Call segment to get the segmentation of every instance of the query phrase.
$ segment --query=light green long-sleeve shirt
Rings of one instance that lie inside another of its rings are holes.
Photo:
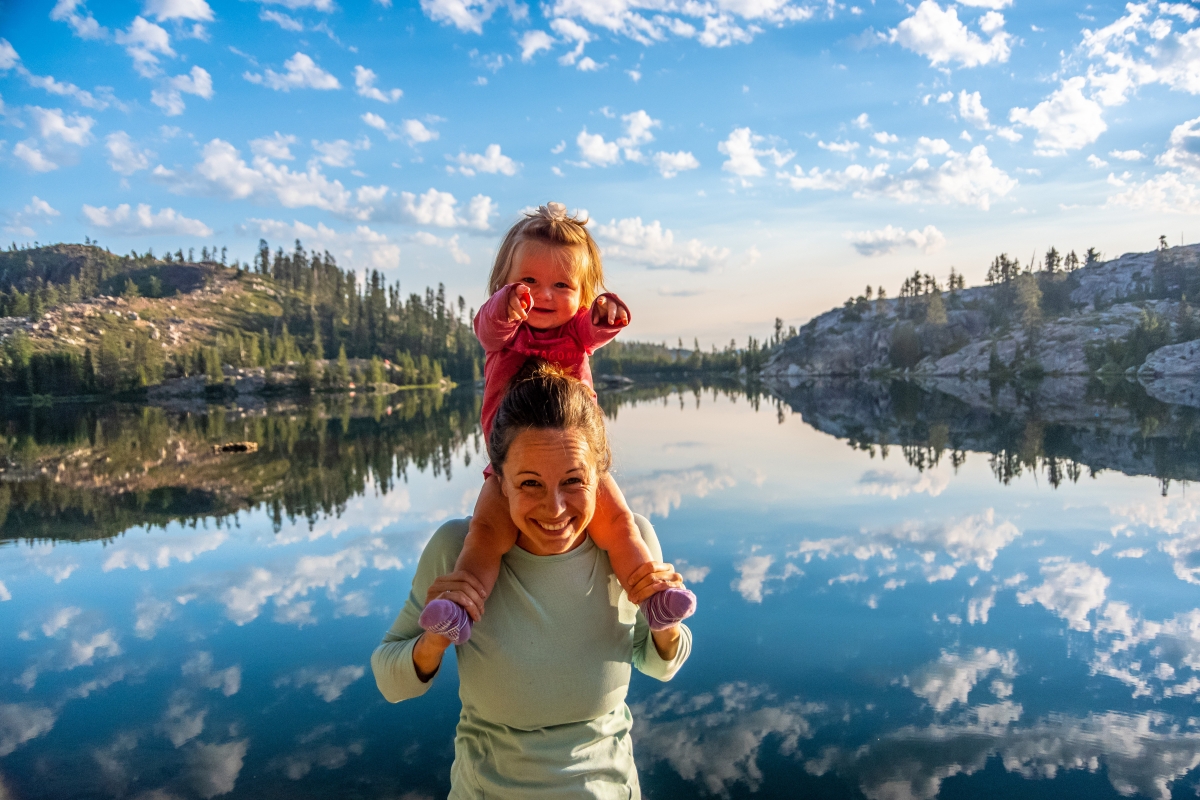
[[[691,633],[684,625],[676,658],[666,662],[658,653],[643,616],[628,599],[612,571],[607,554],[589,540],[566,554],[538,557],[516,547],[504,557],[499,579],[469,642],[456,648],[462,706],[455,742],[455,760],[451,770],[451,800],[471,798],[580,800],[641,797],[629,736],[632,719],[625,702],[632,666],[652,677],[669,681],[691,654]],[[422,553],[407,602],[371,659],[378,689],[390,703],[423,695],[432,683],[420,682],[412,662],[412,648],[422,631],[417,623],[428,587],[436,577],[452,571],[468,529],[468,520],[454,520],[441,525]],[[662,560],[660,544],[647,519],[636,517],[645,543],[656,560]]]

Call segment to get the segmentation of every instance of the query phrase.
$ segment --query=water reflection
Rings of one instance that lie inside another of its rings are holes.
[[[1008,795],[1183,797],[1200,779],[1200,602],[1200,504],[1185,483],[1200,465],[1187,410],[1146,399],[1129,387],[1041,386],[1023,393],[950,383],[940,387],[856,382],[743,390],[732,384],[644,386],[601,396],[612,423],[618,478],[633,506],[653,519],[671,559],[701,597],[693,659],[669,686],[635,679],[631,692],[636,752],[647,797],[819,796],[889,798]],[[366,659],[407,593],[416,559],[439,521],[468,512],[478,491],[481,456],[475,395],[464,392],[257,408],[151,409],[106,406],[9,411],[0,445],[0,797],[72,797],[445,796],[458,706],[452,669],[422,699],[392,708],[377,695]],[[255,453],[215,454],[212,444],[254,441]]]

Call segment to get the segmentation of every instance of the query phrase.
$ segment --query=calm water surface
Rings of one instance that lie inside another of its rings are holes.
[[[692,658],[674,681],[663,685],[635,673],[629,699],[646,796],[892,798],[1196,796],[1200,777],[1200,495],[1186,482],[1200,462],[1188,412],[1128,398],[1088,396],[1096,411],[1091,427],[1063,426],[1054,413],[984,414],[945,396],[902,387],[783,391],[786,400],[667,387],[607,397],[618,479],[634,507],[653,520],[666,551],[701,599]],[[423,545],[441,520],[469,513],[481,481],[476,398],[408,396],[393,401],[257,411],[39,408],[9,415],[0,453],[0,798],[445,797],[458,707],[455,672],[450,661],[427,696],[392,707],[380,698],[370,674],[368,657],[404,600]],[[257,454],[214,456],[210,444],[247,439],[261,443]]]

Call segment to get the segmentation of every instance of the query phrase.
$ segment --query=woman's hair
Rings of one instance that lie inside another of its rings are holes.
[[[526,242],[538,243],[555,249],[561,253],[559,257],[577,270],[581,292],[581,307],[588,307],[604,289],[603,269],[599,248],[587,229],[588,219],[569,216],[564,205],[556,202],[550,202],[531,213],[525,213],[524,218],[510,228],[502,241],[489,277],[488,288],[489,296],[498,291],[506,284],[518,246]]]
[[[569,430],[581,433],[594,457],[598,475],[607,472],[612,462],[603,414],[587,386],[560,368],[540,359],[530,358],[510,384],[495,416],[487,447],[493,469],[501,474],[511,444],[521,432],[528,430]]]

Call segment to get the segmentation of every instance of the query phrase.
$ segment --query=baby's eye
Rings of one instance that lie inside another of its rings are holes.
[[[522,279],[524,283],[526,283],[531,284],[536,283],[536,279],[532,277],[526,277]]]
[[[555,284],[555,287],[561,289],[570,289],[569,285],[563,282],[559,282]]]

